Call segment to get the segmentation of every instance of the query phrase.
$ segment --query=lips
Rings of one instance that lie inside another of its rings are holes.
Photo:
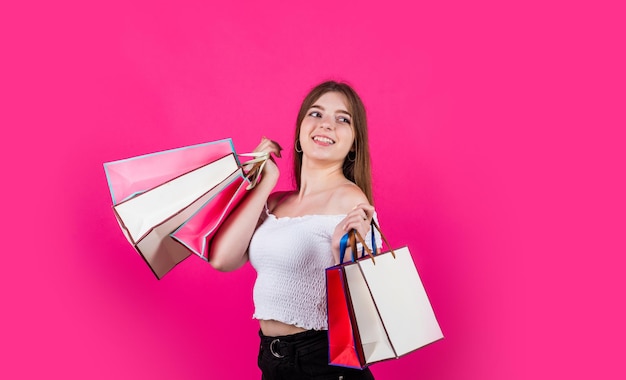
[[[326,136],[318,135],[314,136],[313,135],[313,140],[319,143],[326,145],[331,145],[335,143],[335,141],[330,138]]]

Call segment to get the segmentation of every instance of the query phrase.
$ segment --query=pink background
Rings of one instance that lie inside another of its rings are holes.
[[[220,5],[188,0],[164,2],[113,1],[95,5],[80,1],[2,3],[0,10],[2,169],[4,194],[2,228],[5,233],[0,270],[0,377],[14,379],[51,378],[76,379],[256,379],[257,324],[251,319],[253,271],[249,266],[235,273],[219,274],[199,259],[190,258],[158,282],[124,238],[113,217],[102,162],[231,136],[239,152],[251,150],[264,134],[291,150],[296,109],[309,87],[328,78],[348,80],[359,91],[368,107],[375,181],[375,199],[380,221],[392,244],[410,246],[446,338],[404,358],[372,366],[377,379],[462,379],[625,378],[624,353],[625,155],[624,12],[612,1],[553,2],[449,1],[434,2],[388,1],[370,4],[321,0],[303,5],[274,1],[255,5],[233,0]],[[290,155],[281,160],[281,188],[290,186]]]

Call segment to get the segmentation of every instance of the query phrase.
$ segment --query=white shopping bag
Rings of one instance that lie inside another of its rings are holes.
[[[442,332],[414,263],[408,247],[404,247],[338,265],[327,269],[330,364],[351,367],[362,368],[373,363],[399,357],[443,338]],[[342,257],[347,239],[342,240]],[[354,244],[352,252],[357,252]],[[366,245],[360,237],[361,243]]]

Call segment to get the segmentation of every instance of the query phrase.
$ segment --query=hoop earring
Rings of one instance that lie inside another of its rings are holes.
[[[302,149],[300,145],[300,148],[299,146],[300,144],[299,140],[296,140],[295,145],[294,143],[294,148],[297,153],[302,153]],[[299,147],[299,149],[297,148]]]
[[[356,152],[354,151],[352,151],[348,153],[347,158],[349,162],[355,162],[356,156]],[[353,153],[352,158],[350,154],[350,153]]]

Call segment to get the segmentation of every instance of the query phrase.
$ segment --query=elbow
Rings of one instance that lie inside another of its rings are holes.
[[[231,255],[224,255],[214,254],[209,259],[209,264],[216,270],[222,272],[228,272],[236,270],[243,266],[243,265],[247,260],[247,256],[245,253],[242,258],[238,259],[235,258]]]
[[[222,272],[228,272],[233,270],[235,269],[231,269],[231,266],[224,260],[220,259],[216,257],[214,257],[209,260],[209,264],[216,270]]]
[[[213,241],[209,247],[209,256],[208,260],[210,265],[216,270],[222,272],[228,272],[236,270],[243,266],[247,260],[247,253],[245,249],[239,254],[237,248],[219,241]]]

